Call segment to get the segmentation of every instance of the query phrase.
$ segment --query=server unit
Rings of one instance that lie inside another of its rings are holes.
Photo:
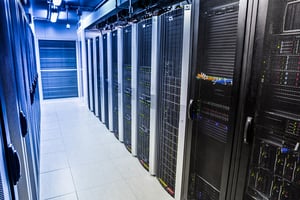
[[[183,151],[183,146],[179,146],[179,142],[184,143],[185,137],[186,115],[187,93],[189,66],[189,54],[190,22],[190,5],[187,5],[183,8],[177,9],[167,12],[161,16],[160,35],[160,52],[158,57],[159,61],[159,66],[158,71],[159,77],[158,92],[158,101],[157,110],[158,108],[157,136],[158,146],[157,177],[164,188],[173,196],[175,196],[175,182],[179,187],[180,191],[181,181],[176,182],[176,179],[181,179],[181,175],[177,174],[177,162],[182,167],[183,159],[183,154],[179,151]],[[182,169],[179,167],[179,173]]]
[[[102,44],[102,48],[99,50],[103,50],[101,51],[102,57],[101,55],[102,61],[101,63],[103,64],[102,69],[103,67],[103,90],[104,102],[103,100],[104,108],[103,112],[104,114],[104,119],[106,127],[109,128],[110,124],[109,115],[109,101],[108,94],[109,96],[108,89],[108,84],[109,86],[108,79],[108,60],[107,55],[108,57],[107,51],[108,53],[107,45],[108,41],[107,34],[104,34],[103,37]]]
[[[257,19],[256,30],[252,30],[255,35],[252,44],[254,48],[252,62],[249,54],[249,62],[246,66],[251,73],[251,77],[249,77],[249,89],[246,95],[246,105],[244,109],[244,133],[241,137],[241,143],[239,151],[243,159],[239,161],[239,170],[237,182],[242,184],[237,184],[236,198],[251,199],[288,200],[299,199],[300,193],[300,159],[299,155],[300,131],[300,109],[299,105],[300,95],[300,20],[300,1],[291,0],[293,1],[254,1],[254,5],[258,5],[258,12],[254,15]]]
[[[191,89],[194,94],[194,101],[190,109],[190,117],[194,120],[191,153],[191,162],[189,186],[189,199],[225,199],[230,186],[231,158],[234,153],[233,149],[237,109],[239,94],[240,79],[240,74],[242,62],[243,45],[247,2],[243,1],[228,0],[224,1],[211,0],[205,1],[194,2],[194,15],[197,17],[194,26],[198,34],[194,34],[193,48],[194,56],[193,66],[195,69],[192,75],[196,85]]]
[[[137,121],[135,128],[135,123],[133,123],[132,129],[136,129],[137,133],[136,141],[137,149],[136,153],[139,160],[145,169],[149,170],[149,145],[150,123],[150,97],[151,75],[151,55],[152,33],[152,19],[147,19],[142,21],[137,24],[137,40],[138,40],[137,47],[137,63],[136,70],[132,70],[138,74],[133,74],[133,86],[137,94],[132,97],[136,97],[136,110],[133,110],[132,114],[136,114]],[[132,143],[135,143],[134,139]]]
[[[132,94],[131,75],[132,71],[132,61],[131,57],[132,53],[131,54],[132,40],[132,27],[130,26],[126,26],[128,27],[123,28],[123,61],[122,65],[123,75],[122,80],[123,78],[123,124],[124,144],[127,149],[131,152],[131,141],[132,125],[131,121],[132,115],[132,108],[131,104]]]

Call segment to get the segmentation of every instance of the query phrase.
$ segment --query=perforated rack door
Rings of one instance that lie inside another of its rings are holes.
[[[300,133],[300,26],[300,1],[281,1],[279,2],[269,1],[262,10],[260,6],[258,11],[266,13],[266,19],[259,19],[259,21],[266,20],[264,30],[258,29],[258,34],[255,40],[260,44],[253,45],[258,47],[255,52],[261,52],[255,54],[253,61],[255,74],[253,74],[254,79],[258,86],[256,101],[254,120],[254,143],[252,147],[252,153],[248,175],[247,189],[245,196],[260,199],[284,200],[299,199],[300,193],[300,157],[299,153]]]
[[[132,32],[132,26],[128,26],[123,29],[123,105],[124,135],[124,143],[126,147],[130,152],[131,150],[131,100],[132,96],[131,91],[132,90],[131,81],[132,64],[131,60]]]
[[[191,117],[195,120],[193,130],[193,141],[191,166],[190,175],[190,185],[191,193],[196,199],[203,195],[203,199],[211,199],[216,200],[221,198],[220,192],[227,187],[226,182],[230,163],[226,153],[231,151],[233,130],[235,115],[234,111],[236,104],[232,104],[237,101],[238,93],[232,90],[237,87],[233,80],[238,80],[235,76],[240,71],[240,63],[236,64],[238,57],[238,53],[237,49],[242,49],[242,44],[238,46],[239,16],[239,1],[233,0],[222,1],[212,0],[200,1],[199,38],[197,57],[197,74],[196,91],[194,91],[197,101],[195,111]]]
[[[118,34],[117,30],[116,30],[112,32],[112,45],[111,43],[112,47],[112,95],[113,117],[113,131],[115,135],[117,138],[119,137],[118,132],[118,42]]]
[[[159,109],[158,135],[159,148],[158,155],[158,174],[157,176],[162,184],[172,196],[174,196],[175,188],[177,153],[178,132],[179,124],[180,100],[181,79],[182,65],[183,28],[184,22],[183,9],[176,9],[178,10],[171,11],[161,16],[161,39],[160,72],[159,99],[158,111]]]
[[[109,126],[109,121],[108,104],[108,71],[107,54],[107,34],[104,34],[103,37],[103,62],[104,80],[104,97],[105,119],[105,124],[108,129]]]
[[[152,31],[152,19],[148,19],[138,23],[138,40],[139,38],[138,47],[138,73],[137,104],[137,156],[141,163],[145,168],[145,169],[149,170],[149,143],[150,121],[150,95],[151,73],[151,53]]]

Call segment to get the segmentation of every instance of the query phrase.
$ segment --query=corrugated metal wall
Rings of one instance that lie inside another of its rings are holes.
[[[78,97],[77,69],[76,62],[76,41],[67,41],[45,40],[39,40],[40,62],[41,69],[42,87],[44,99],[66,98],[71,97]]]

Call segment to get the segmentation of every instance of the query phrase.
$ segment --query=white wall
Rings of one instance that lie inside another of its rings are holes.
[[[64,23],[53,23],[45,21],[34,21],[35,31],[35,32],[37,39],[54,40],[77,40],[77,24],[70,24],[71,26],[70,30],[66,28],[66,24]]]

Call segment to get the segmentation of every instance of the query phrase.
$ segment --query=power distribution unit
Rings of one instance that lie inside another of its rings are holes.
[[[131,57],[132,53],[131,54],[132,42],[132,27],[130,26],[126,26],[128,27],[123,28],[123,61],[122,65],[123,75],[123,122],[124,129],[123,127],[124,135],[124,144],[129,151],[131,152],[131,130],[132,122],[131,124],[132,108],[131,104],[132,94],[131,76],[132,70],[132,61]]]

